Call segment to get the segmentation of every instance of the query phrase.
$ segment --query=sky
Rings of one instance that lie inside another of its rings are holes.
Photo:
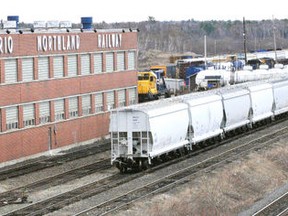
[[[286,6],[286,1],[282,0],[274,0],[273,2],[261,0],[244,0],[240,1],[222,0],[181,0],[177,1],[173,0],[95,0],[84,0],[80,1],[74,0],[49,0],[45,1],[41,0],[1,0],[0,7],[0,20],[7,20],[7,16],[18,15],[20,22],[31,23],[35,21],[70,21],[73,23],[81,23],[81,17],[92,17],[95,23],[105,21],[106,23],[119,22],[134,22],[147,21],[149,17],[153,17],[158,21],[177,21],[193,19],[197,21],[216,20],[242,20],[244,16],[246,20],[251,20],[276,19],[288,19],[288,14]]]

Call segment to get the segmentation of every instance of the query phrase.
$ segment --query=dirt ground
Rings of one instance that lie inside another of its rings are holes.
[[[224,166],[195,179],[191,179],[190,183],[177,187],[172,191],[158,195],[152,198],[148,198],[131,206],[128,210],[122,211],[117,214],[119,216],[141,215],[162,216],[162,215],[169,216],[204,215],[236,215],[249,208],[256,202],[262,199],[276,189],[288,183],[288,147],[287,140],[282,140],[271,147],[254,153],[242,158],[234,161]]]

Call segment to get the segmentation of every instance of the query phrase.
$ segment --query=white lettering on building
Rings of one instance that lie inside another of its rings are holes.
[[[13,40],[11,36],[7,37],[0,37],[0,54],[9,54],[13,52]]]
[[[98,37],[98,48],[117,48],[122,46],[122,34],[99,34]]]
[[[78,50],[80,47],[80,36],[78,35],[65,35],[67,36],[61,35],[57,35],[48,36],[45,35],[41,36],[37,36],[37,50],[40,51],[46,52],[47,51],[63,51]]]

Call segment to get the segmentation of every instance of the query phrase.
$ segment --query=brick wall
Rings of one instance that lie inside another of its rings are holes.
[[[121,35],[121,46],[116,47],[112,47],[108,44],[98,45],[98,35],[104,35],[103,39],[114,33],[96,33],[92,32],[80,33],[40,33],[36,33],[12,34],[8,35],[0,33],[0,37],[4,38],[11,37],[13,40],[13,53],[0,53],[0,108],[12,105],[19,105],[18,111],[19,117],[19,129],[12,131],[5,131],[5,121],[1,121],[2,134],[0,131],[0,163],[39,153],[53,149],[102,137],[108,135],[109,123],[109,112],[85,116],[81,116],[82,112],[79,107],[79,117],[58,122],[53,122],[54,118],[54,98],[64,98],[73,95],[79,95],[93,92],[137,86],[137,71],[126,71],[98,74],[94,74],[93,59],[90,55],[91,69],[91,74],[86,76],[67,77],[42,81],[37,81],[38,76],[37,67],[38,56],[45,55],[64,54],[64,76],[67,75],[67,57],[65,54],[72,54],[103,51],[103,69],[105,69],[105,52],[111,52],[119,50],[137,50],[137,32],[117,33]],[[21,56],[34,56],[34,80],[30,82],[19,82],[11,84],[5,84],[4,69],[4,62],[6,57],[14,57],[18,58],[18,81],[22,80],[22,72]],[[24,103],[43,101],[41,100],[49,100],[51,117],[52,122],[44,125],[39,125],[39,105],[35,103],[35,119],[36,125],[31,127],[23,128],[23,107],[20,105]],[[45,35],[48,38],[61,36],[66,38],[68,34],[80,36],[80,45],[78,50],[59,50],[51,47],[46,50],[38,50],[37,43],[37,37]],[[49,76],[53,78],[53,57],[51,56],[49,61],[50,67]],[[78,75],[81,68],[81,63],[79,55],[78,58]],[[0,110],[2,119],[5,119],[5,109]],[[95,110],[93,96],[91,102],[93,114]],[[127,69],[127,51],[125,51],[125,66]],[[117,102],[118,98],[116,93],[115,102]],[[66,118],[68,112],[66,106]],[[104,93],[104,104],[106,100]],[[115,66],[118,61],[114,61]],[[79,106],[81,99],[79,99]]]

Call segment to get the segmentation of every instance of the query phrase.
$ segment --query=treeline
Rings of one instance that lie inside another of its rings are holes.
[[[207,54],[210,55],[228,53],[243,52],[244,43],[243,36],[243,24],[242,20],[234,21],[194,21],[196,20],[160,22],[150,17],[149,17],[148,21],[141,22],[117,23],[108,24],[104,22],[95,24],[95,28],[137,28],[140,30],[139,35],[139,52],[145,52],[149,50],[157,50],[165,52],[175,53],[192,52],[200,54],[204,54],[204,37],[206,34]],[[288,19],[283,20],[272,20],[252,21],[246,20],[246,41],[248,51],[267,49],[274,49],[274,32],[275,34],[276,44],[278,49],[283,49],[288,47]]]
[[[138,35],[139,59],[144,59],[148,51],[155,50],[158,52],[169,53],[178,53],[193,52],[199,54],[204,54],[204,37],[206,34],[207,55],[217,55],[227,53],[234,53],[243,52],[244,48],[243,31],[243,24],[242,20],[234,21],[197,21],[192,19],[185,21],[166,21],[164,22],[156,21],[154,17],[148,17],[147,21],[139,22],[111,23],[107,23],[103,22],[99,23],[94,23],[94,28],[98,29],[117,28],[126,28],[139,29],[140,31]],[[266,49],[274,49],[274,34],[277,48],[282,49],[288,48],[288,19],[282,20],[274,20],[253,21],[246,20],[246,38],[247,50],[250,51]],[[81,28],[80,24],[73,24],[73,27]]]

